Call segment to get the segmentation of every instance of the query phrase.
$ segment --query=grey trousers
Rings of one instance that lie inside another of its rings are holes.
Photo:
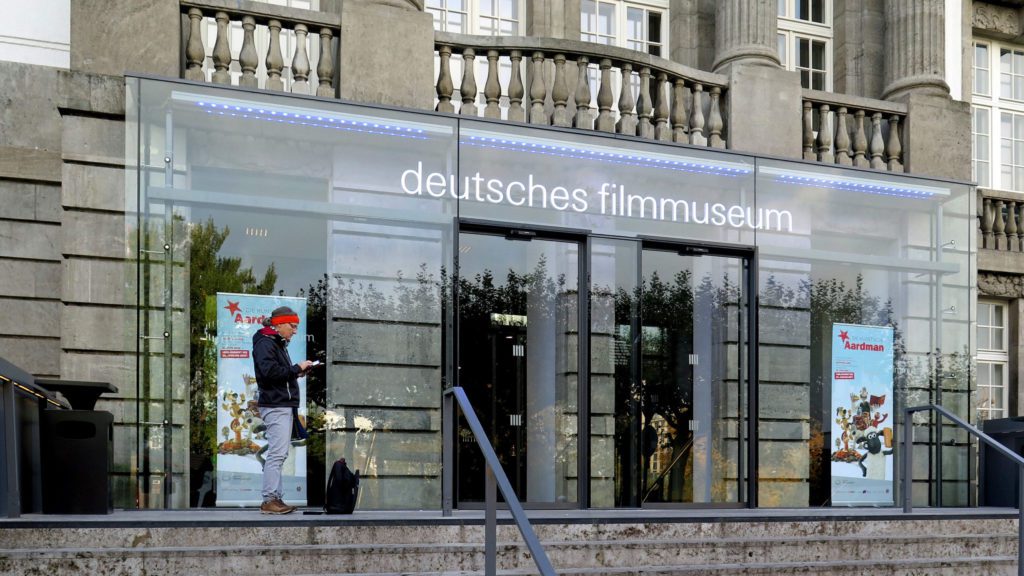
[[[288,455],[292,424],[292,409],[287,407],[259,407],[260,415],[266,426],[265,436],[268,442],[268,449],[265,456],[263,472],[262,498],[264,502],[282,498],[283,493],[282,470],[283,465]]]

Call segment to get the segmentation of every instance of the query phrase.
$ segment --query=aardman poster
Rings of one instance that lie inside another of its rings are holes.
[[[832,330],[832,388],[831,417],[832,421],[831,486],[832,504],[838,506],[884,506],[894,504],[893,413],[893,328],[835,323]]]
[[[217,458],[216,481],[218,506],[237,506],[260,505],[261,498],[263,456],[267,445],[262,421],[255,412],[257,388],[252,357],[252,337],[262,326],[263,319],[279,306],[289,306],[298,313],[300,324],[288,347],[289,354],[295,364],[306,358],[306,299],[300,298],[218,293],[216,298],[217,312]],[[306,484],[306,447],[293,444],[283,468],[284,501],[294,505],[305,505],[307,501]],[[300,378],[300,416],[304,418],[306,397],[305,380]]]

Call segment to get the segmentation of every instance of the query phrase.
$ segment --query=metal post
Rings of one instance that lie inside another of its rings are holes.
[[[444,394],[442,401],[442,414],[441,418],[442,436],[442,516],[447,517],[452,516],[454,483],[454,472],[453,468],[454,454],[454,429],[457,421],[457,417],[454,407],[454,400],[451,394]]]
[[[18,409],[13,383],[5,379],[0,385],[0,449],[0,489],[4,495],[0,499],[0,517],[18,518],[21,514],[19,448],[18,428],[16,420]]]
[[[1024,465],[1018,465],[1017,468],[1017,576],[1024,576]]]
[[[904,411],[903,452],[903,492],[904,504],[903,509],[904,513],[908,513],[912,512],[912,450],[913,442],[912,433],[913,429],[912,424],[912,413],[909,409]]]
[[[490,465],[487,463],[485,475],[485,498],[486,502],[485,515],[485,574],[488,576],[494,576],[496,573],[496,482],[494,472]]]

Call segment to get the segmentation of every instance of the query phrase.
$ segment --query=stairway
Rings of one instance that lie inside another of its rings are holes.
[[[198,513],[178,512],[186,519],[172,522],[104,521],[68,523],[38,521],[0,522],[0,574],[24,575],[211,574],[317,576],[330,574],[419,575],[482,573],[484,562],[483,530],[479,518],[385,521],[359,520],[360,515],[338,519],[323,516],[265,520],[253,512],[237,512],[206,522]],[[899,517],[895,514],[887,517],[864,517],[702,520],[598,523],[547,519],[534,526],[559,574],[827,575],[980,576],[1016,574],[1017,521],[1011,517]],[[536,574],[534,563],[514,526],[503,525],[498,528],[497,566],[500,574]]]

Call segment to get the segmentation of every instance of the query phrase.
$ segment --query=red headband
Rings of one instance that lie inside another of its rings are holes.
[[[291,323],[298,324],[301,322],[298,316],[293,314],[294,315],[284,315],[273,317],[270,320],[271,325],[278,325]]]

